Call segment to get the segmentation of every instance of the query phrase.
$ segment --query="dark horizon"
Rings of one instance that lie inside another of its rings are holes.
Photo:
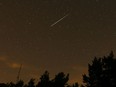
[[[19,71],[17,76],[17,80],[14,82],[11,81],[7,83],[1,83],[0,81],[0,87],[99,87],[97,86],[102,87],[115,87],[116,85],[116,59],[112,50],[109,54],[109,55],[101,57],[94,57],[93,61],[92,59],[90,64],[89,62],[88,65],[88,72],[83,74],[82,77],[82,81],[84,82],[80,83],[76,81],[77,82],[70,82],[70,74],[68,73],[60,72],[56,74],[53,78],[51,78],[50,73],[47,71],[44,72],[39,78],[39,80],[38,80],[34,78],[29,79],[27,83],[25,82],[24,81],[24,80],[20,78],[20,74],[22,67],[22,65],[20,66]]]

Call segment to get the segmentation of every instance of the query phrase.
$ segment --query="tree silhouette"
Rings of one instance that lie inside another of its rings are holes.
[[[78,83],[74,83],[72,87],[79,87],[79,84]]]
[[[34,83],[35,79],[31,78],[33,79],[29,79],[31,80],[29,81],[27,87],[35,87],[35,81]]]
[[[11,82],[9,83],[0,83],[0,87],[116,87],[116,57],[115,59],[112,51],[108,56],[105,56],[101,58],[97,58],[95,57],[90,65],[89,63],[88,66],[88,72],[87,76],[85,73],[83,76],[83,80],[84,84],[79,85],[78,83],[74,83],[73,85],[70,84],[69,86],[68,82],[69,78],[69,74],[65,74],[62,72],[59,73],[55,75],[56,76],[52,79],[49,78],[49,72],[47,71],[46,70],[40,78],[40,80],[36,85],[35,83],[35,79],[29,79],[31,80],[27,83],[29,84],[24,84],[23,80],[20,80],[16,83]]]
[[[23,87],[24,83],[24,81],[23,80],[19,80],[16,84],[15,87]]]
[[[15,86],[17,85],[12,82],[10,82],[7,87],[17,87]]]
[[[0,87],[11,87],[7,85],[9,84],[1,83],[0,82]]]
[[[112,51],[109,56],[105,57],[105,56],[102,58],[96,58],[96,56],[92,62],[92,64],[88,64],[88,75],[83,75],[83,82],[84,82],[86,87],[116,87],[116,66],[115,68],[116,64],[116,58],[115,60],[114,56]]]
[[[50,84],[49,73],[48,71],[44,71],[46,72],[41,76],[40,81],[40,83],[39,81],[36,87],[50,87]]]
[[[49,72],[47,71],[43,72],[45,73],[40,77],[40,81],[36,84],[38,85],[35,84],[35,79],[31,78],[33,79],[29,79],[31,80],[27,83],[29,84],[24,84],[24,81],[23,80],[19,80],[19,81],[15,83],[11,82],[6,84],[4,83],[0,83],[0,87],[79,87],[78,83],[72,84],[74,85],[69,85],[68,82],[69,78],[69,74],[65,74],[62,72],[58,73],[51,81],[49,77]]]
[[[69,79],[69,74],[65,75],[63,72],[59,72],[61,73],[58,73],[52,81],[53,85],[53,87],[65,87],[66,86]]]
[[[115,60],[114,56],[112,51],[108,57],[104,57],[102,61],[103,63],[103,78],[104,84],[103,85],[105,86],[116,87],[116,58]],[[106,85],[106,83],[107,83],[107,84]]]

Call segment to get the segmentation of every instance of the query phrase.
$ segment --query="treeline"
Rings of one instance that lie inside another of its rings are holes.
[[[73,85],[68,85],[69,75],[70,74],[65,74],[62,72],[58,73],[55,77],[55,78],[50,80],[49,76],[49,72],[47,71],[45,71],[43,75],[40,77],[40,81],[39,82],[35,84],[35,79],[31,78],[33,79],[29,79],[31,80],[26,84],[25,85],[23,80],[20,80],[15,83],[11,82],[6,84],[5,83],[1,83],[0,86],[1,87],[78,87],[78,83],[72,84]]]
[[[92,62],[93,63],[88,64],[88,74],[83,74],[83,84],[79,85],[78,83],[75,83],[71,85],[68,84],[69,78],[69,74],[65,74],[62,72],[58,73],[55,77],[56,78],[50,79],[49,76],[49,72],[47,71],[45,71],[43,75],[40,77],[40,81],[37,83],[35,83],[35,79],[30,79],[30,80],[26,85],[23,80],[20,80],[15,83],[12,82],[8,83],[0,83],[0,87],[116,87],[116,57],[115,59],[112,51],[108,56],[105,56],[101,58],[97,58],[95,57]]]

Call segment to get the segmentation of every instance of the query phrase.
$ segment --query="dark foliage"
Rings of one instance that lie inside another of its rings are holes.
[[[78,83],[74,83],[72,87],[79,87],[79,84]]]
[[[102,58],[97,58],[95,57],[91,64],[88,64],[88,75],[84,74],[83,76],[83,80],[84,84],[80,85],[80,87],[116,87],[116,57],[115,59],[112,51],[109,56],[105,56]],[[36,80],[32,78],[27,84],[24,84],[23,80],[20,80],[15,83],[12,82],[8,83],[4,84],[6,83],[0,83],[0,87],[79,87],[79,84],[77,83],[75,83],[71,85],[71,83],[69,86],[68,82],[69,78],[69,74],[65,74],[62,72],[59,73],[52,79],[49,78],[49,72],[47,71],[46,70],[40,78],[39,82],[36,85],[35,81]]]
[[[102,58],[94,58],[94,61],[93,59],[92,64],[88,64],[88,75],[83,75],[83,80],[85,84],[85,87],[116,87],[116,58],[115,60],[114,56],[112,51],[109,56],[105,57],[105,56]]]
[[[52,86],[55,87],[65,87],[66,86],[69,79],[69,74],[65,75],[63,72],[59,72],[61,73],[58,73],[52,81]]]
[[[31,78],[33,79],[29,79],[31,80],[29,81],[27,87],[35,87],[35,79]]]
[[[44,71],[46,72],[41,76],[40,80],[37,85],[36,87],[50,87],[50,82],[49,75],[48,71]]]
[[[35,83],[35,79],[31,78],[33,79],[29,79],[31,80],[26,84],[24,84],[23,80],[20,80],[15,83],[11,82],[6,84],[4,83],[0,83],[0,87],[78,87],[78,83],[75,83],[75,84],[71,86],[72,85],[68,85],[69,75],[70,74],[66,74],[66,75],[62,72],[58,73],[55,77],[56,78],[50,79],[49,76],[49,72],[47,71],[45,71],[43,75],[40,77],[40,81],[36,84]]]

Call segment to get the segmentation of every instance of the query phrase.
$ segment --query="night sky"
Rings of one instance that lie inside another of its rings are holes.
[[[16,81],[16,79],[20,65],[23,64],[22,69],[19,77],[25,81],[28,81],[31,77],[38,79],[43,73],[47,69],[50,73],[50,77],[52,77],[59,72],[63,71],[70,74],[70,82],[77,82],[75,81],[82,82],[82,74],[87,73],[87,66],[95,56],[97,57],[101,57],[109,54],[112,49],[116,56],[116,0],[0,0],[0,82]]]

